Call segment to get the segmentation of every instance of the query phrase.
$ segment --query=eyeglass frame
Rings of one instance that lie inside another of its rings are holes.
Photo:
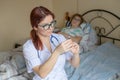
[[[47,30],[51,28],[55,28],[55,25],[57,21],[55,20],[54,20],[48,24],[39,25],[38,23],[38,27],[40,27],[44,29],[45,30]]]
[[[78,19],[75,17],[72,19],[76,21],[81,21],[81,19]]]

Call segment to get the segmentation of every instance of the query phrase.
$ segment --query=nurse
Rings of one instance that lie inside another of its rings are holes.
[[[30,18],[32,29],[30,35],[31,33],[31,39],[26,42],[23,46],[23,52],[25,59],[28,73],[29,73],[33,72],[35,75],[33,78],[33,80],[68,80],[64,69],[65,61],[68,60],[69,60],[71,64],[75,67],[77,67],[78,66],[80,61],[79,52],[79,48],[78,44],[74,42],[70,39],[66,40],[64,36],[60,34],[58,34],[52,33],[54,29],[54,26],[56,22],[54,18],[55,18],[53,13],[49,10],[46,8],[42,6],[38,7],[36,7],[31,11]]]

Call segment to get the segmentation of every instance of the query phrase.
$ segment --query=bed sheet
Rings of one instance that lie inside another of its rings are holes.
[[[25,61],[23,56],[22,47],[18,47],[20,48],[13,49],[9,51],[4,52],[0,52],[0,56],[1,56],[3,57],[0,57],[0,60],[3,60],[1,61],[0,62],[0,80],[32,80],[33,74],[28,74],[27,71]]]
[[[68,78],[70,80],[120,80],[120,48],[119,48],[111,43],[109,42],[106,43],[91,51],[84,54],[80,55],[81,59],[80,64],[78,68],[74,68],[67,62],[65,66],[66,74],[67,72]]]

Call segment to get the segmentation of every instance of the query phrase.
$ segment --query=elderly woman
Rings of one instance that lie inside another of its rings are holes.
[[[95,31],[91,28],[90,24],[86,23],[80,14],[77,13],[73,15],[67,27],[63,28],[60,33],[64,35],[66,39],[67,38],[71,38],[71,39],[79,44],[80,44],[81,50],[82,53],[83,51],[86,52],[90,50],[91,50],[91,49],[93,46],[94,45],[97,43],[97,40]]]

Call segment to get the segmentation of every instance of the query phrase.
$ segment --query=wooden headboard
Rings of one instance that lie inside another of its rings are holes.
[[[107,41],[111,41],[115,44],[119,44],[120,46],[120,17],[113,13],[113,12],[101,9],[91,9],[93,10],[89,10],[83,13],[82,15],[85,20],[86,21],[92,25],[92,26],[96,31],[99,38],[99,42],[100,44],[105,42]]]

